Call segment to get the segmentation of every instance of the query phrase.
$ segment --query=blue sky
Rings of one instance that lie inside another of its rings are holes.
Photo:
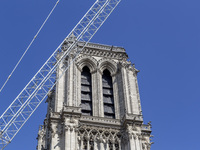
[[[200,0],[123,0],[120,4],[108,19],[92,40],[92,42],[125,47],[130,59],[140,71],[138,75],[140,93],[144,118],[144,122],[152,121],[154,138],[153,141],[152,150],[199,150],[200,121],[199,117],[200,111],[199,93],[200,89],[200,70],[199,66],[200,62],[200,21],[199,17],[200,11]],[[22,62],[0,95],[0,115],[4,111],[23,88],[42,65],[55,49],[81,18],[90,6],[93,4],[94,0],[61,0],[58,6]],[[1,1],[0,10],[0,86],[4,82],[16,63],[57,0],[31,0],[20,0],[18,1],[10,0],[8,1]],[[36,138],[39,125],[42,124],[46,113],[46,105],[43,101],[41,105],[6,149],[7,150],[35,150],[37,143]]]

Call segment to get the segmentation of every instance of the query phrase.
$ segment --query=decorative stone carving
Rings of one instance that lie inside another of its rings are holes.
[[[108,128],[102,128],[90,126],[80,126],[78,131],[79,137],[83,137],[88,140],[89,139],[96,142],[103,143],[119,144],[118,142],[120,141],[121,135],[120,130],[116,130]]]
[[[60,135],[64,134],[63,133],[64,127],[64,123],[62,122],[63,123],[59,123],[57,126],[57,133]]]
[[[122,60],[120,59],[127,58],[127,54],[123,52],[118,53],[113,51],[102,51],[86,48],[80,53],[84,54],[91,55],[91,56],[104,57],[115,59]]]
[[[145,150],[146,150],[146,146],[145,143],[142,143],[142,149]]]
[[[50,126],[50,132],[52,137],[54,137],[56,133],[56,127],[55,123],[51,123]]]
[[[89,68],[91,73],[95,72],[97,69],[97,61],[94,57],[85,55],[83,55],[79,56],[76,60],[76,64],[79,70],[82,71],[82,69],[84,66],[88,66],[88,68]]]
[[[48,105],[48,111],[43,128],[39,130],[38,137],[38,144],[45,149],[50,149],[51,146],[54,150],[133,150],[137,149],[144,150],[150,150],[151,144],[150,140],[151,132],[151,125],[150,121],[147,126],[143,124],[143,117],[141,111],[141,106],[137,81],[137,75],[138,71],[135,67],[135,65],[130,62],[124,48],[91,43],[87,44],[83,51],[80,51],[86,43],[82,42],[78,42],[76,46],[65,59],[57,72],[58,77],[67,65],[72,62],[72,67],[65,73],[62,80],[60,80],[54,91],[50,92],[47,99]],[[81,82],[81,74],[82,70],[86,65],[89,69],[91,74],[91,87],[85,86],[91,94],[86,93],[82,88],[85,83],[86,86],[89,82]],[[68,40],[67,38],[63,45],[62,50],[58,52],[57,58],[61,57],[65,51],[76,39],[72,34]],[[85,114],[81,113],[81,97],[86,101],[92,101],[92,105],[87,105],[87,107],[91,107],[92,113]],[[109,106],[113,107],[105,107],[108,112],[115,111],[115,119],[104,117],[104,103]],[[102,76],[105,69],[109,71],[112,77],[112,82],[105,82],[107,78],[103,78]],[[73,63],[72,61],[77,53],[80,53]]]
[[[133,137],[136,141],[138,137],[136,134],[133,134]]]
[[[103,58],[99,60],[98,63],[98,67],[101,74],[103,74],[103,72],[106,68],[107,69],[110,71],[112,77],[113,76],[117,73],[117,63],[115,61],[105,58]]]
[[[38,137],[36,138],[43,138],[41,137],[45,136],[44,126],[40,126],[38,133]]]

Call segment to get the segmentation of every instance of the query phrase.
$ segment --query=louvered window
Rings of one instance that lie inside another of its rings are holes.
[[[102,82],[103,90],[103,94],[104,110],[104,117],[109,118],[115,118],[114,100],[113,95],[113,89],[112,78],[109,71],[106,69],[103,73],[102,80],[103,84]]]
[[[91,117],[92,113],[92,93],[91,80],[91,76],[90,71],[88,67],[84,67],[82,72],[81,75],[81,100],[82,114],[85,115],[90,115]]]

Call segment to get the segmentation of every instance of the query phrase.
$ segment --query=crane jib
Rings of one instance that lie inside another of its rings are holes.
[[[106,20],[119,3],[122,0],[97,0],[73,29],[68,35],[61,43],[53,53],[34,76],[20,93],[6,110],[0,117],[0,149],[4,149],[12,140],[41,103],[47,96],[50,91],[54,88],[56,84],[70,66],[72,63],[85,47],[87,44]],[[63,63],[65,59],[74,48],[78,44],[76,43],[81,43],[82,45],[81,49],[78,49],[75,54],[73,59],[67,63]],[[69,38],[74,37],[76,38],[70,46],[66,48],[63,46],[67,39],[71,39]],[[60,76],[57,76],[56,74],[57,70],[61,72]]]

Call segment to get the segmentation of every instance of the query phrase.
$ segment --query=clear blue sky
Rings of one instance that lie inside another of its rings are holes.
[[[125,48],[128,54],[130,59],[140,71],[138,76],[144,119],[145,123],[152,120],[153,140],[152,150],[199,150],[200,118],[199,116],[200,112],[200,66],[200,18],[200,0],[123,0],[92,40],[94,42],[111,45],[121,46]],[[71,30],[95,0],[61,0],[57,8],[26,56],[3,91],[0,95],[0,115],[4,111],[23,88],[51,54],[60,43]],[[5,0],[0,2],[0,85],[2,85],[16,63],[57,0]],[[46,113],[46,105],[44,101],[38,109],[14,139],[9,145],[6,150],[35,150],[37,143],[36,138],[39,125],[42,124]]]

